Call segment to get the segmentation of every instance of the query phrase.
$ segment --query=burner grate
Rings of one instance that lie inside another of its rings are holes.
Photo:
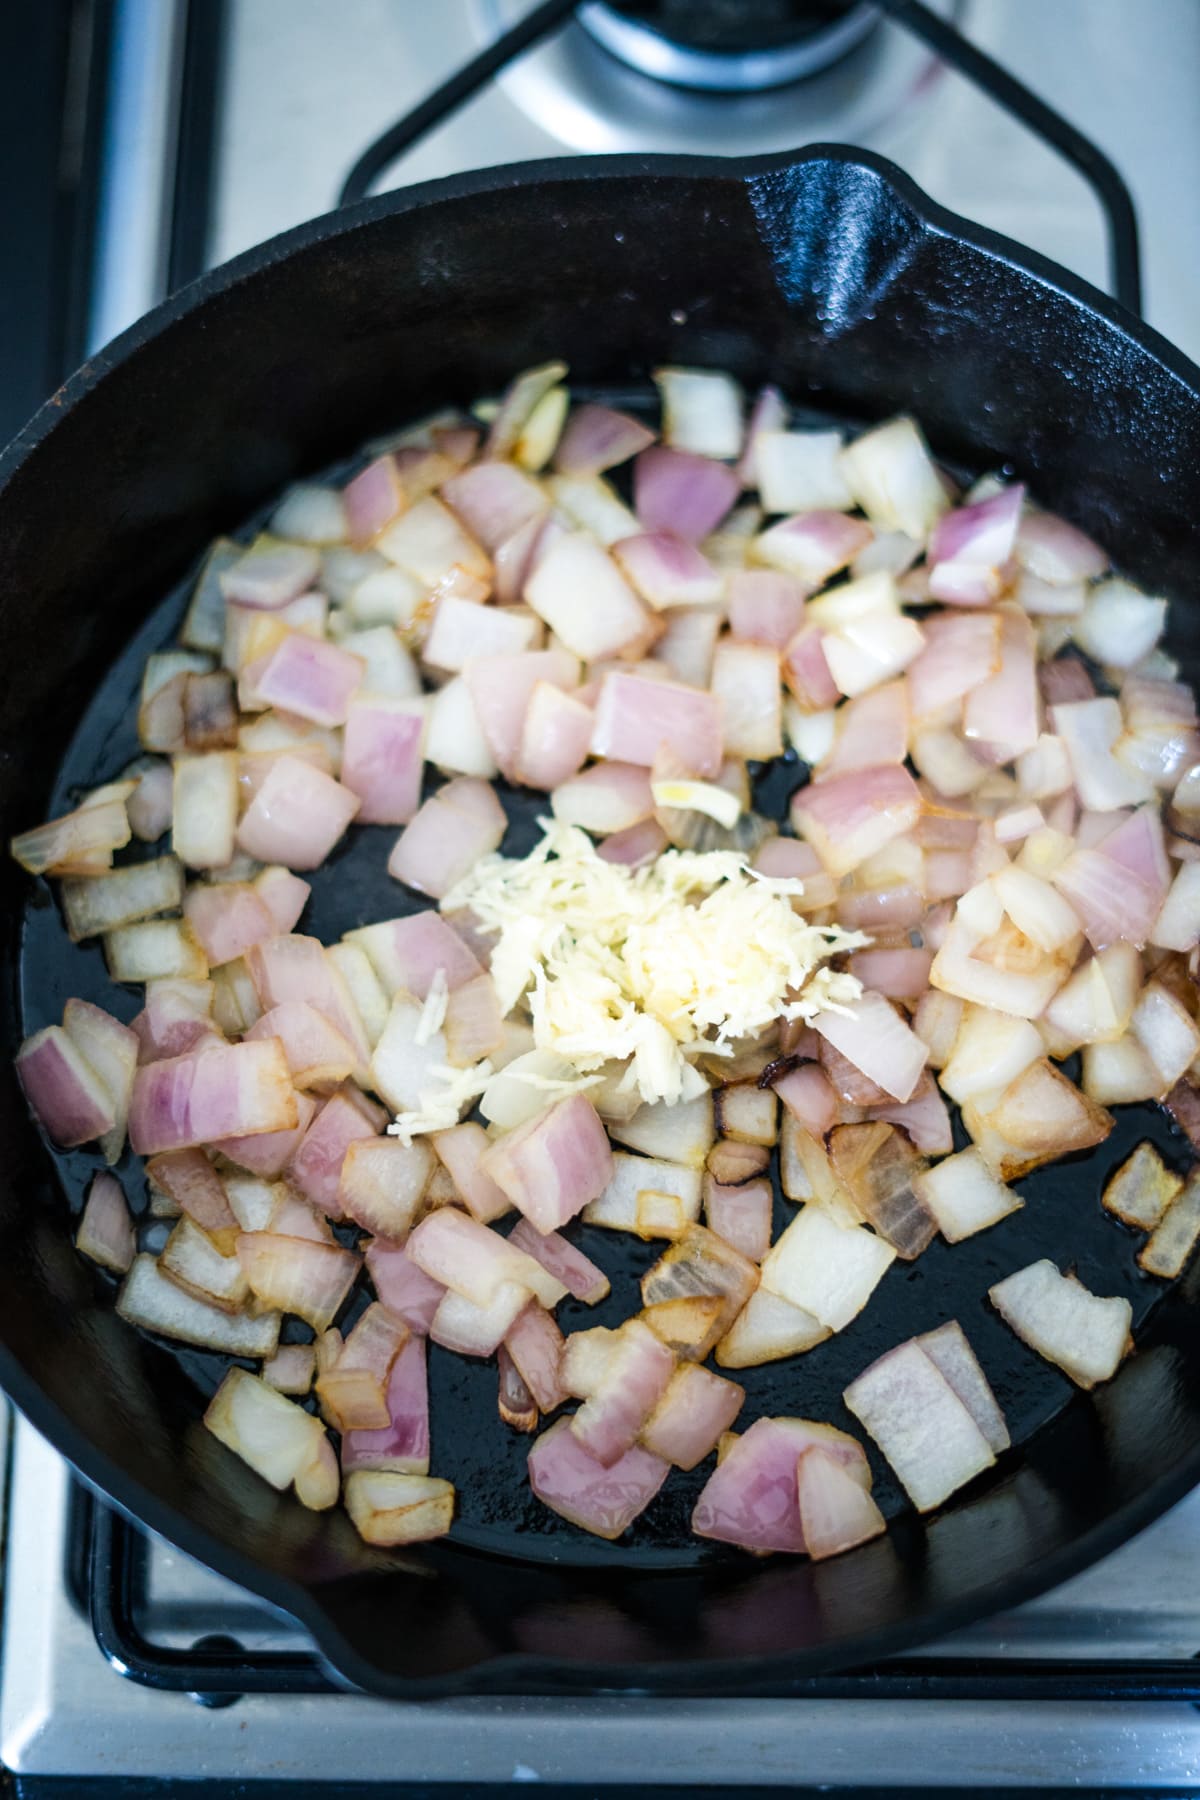
[[[1093,142],[920,0],[874,0],[874,4],[893,22],[926,44],[942,59],[1044,141],[1087,180],[1102,207],[1108,231],[1111,286],[1117,299],[1133,313],[1141,312],[1141,284],[1137,219],[1130,191],[1118,169]],[[540,4],[475,57],[461,66],[445,83],[366,147],[342,183],[338,203],[345,205],[367,198],[376,179],[419,141],[454,114],[485,85],[518,58],[562,28],[573,15],[609,16],[611,22],[633,28],[637,23],[605,5],[581,6],[581,0],[542,0]],[[857,7],[832,28],[843,29],[859,14]]]
[[[314,1648],[291,1650],[247,1648],[231,1635],[212,1631],[186,1647],[156,1643],[143,1628],[149,1548],[142,1530],[110,1506],[75,1487],[66,1549],[69,1569],[86,1569],[86,1606],[98,1647],[116,1672],[141,1685],[162,1691],[187,1694],[200,1705],[213,1708],[231,1705],[244,1694],[305,1695],[346,1692]],[[1196,1658],[1004,1657],[944,1654],[893,1658],[873,1668],[731,1688],[726,1697],[810,1700],[1073,1702],[1156,1702],[1200,1704],[1200,1652]],[[541,1695],[595,1693],[571,1683],[569,1674],[560,1686],[514,1684],[504,1692]]]
[[[671,85],[722,93],[754,93],[804,80],[829,68],[862,43],[879,23],[879,14],[866,0],[690,0],[596,0],[579,8],[579,23],[611,54],[635,70]]]

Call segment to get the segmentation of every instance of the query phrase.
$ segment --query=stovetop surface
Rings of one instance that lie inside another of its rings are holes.
[[[678,1700],[643,1694],[387,1703],[352,1694],[248,1695],[221,1709],[138,1684],[105,1661],[64,1576],[72,1484],[63,1462],[29,1426],[19,1421],[15,1434],[4,1617],[4,1677],[0,1693],[0,1762],[25,1776],[155,1776],[168,1782],[188,1779],[394,1782],[553,1783],[856,1789],[890,1785],[941,1788],[1161,1787],[1175,1791],[1200,1785],[1200,1710],[1189,1704],[895,1700],[875,1698]],[[1182,1503],[1132,1543],[1053,1593],[924,1649],[927,1659],[1175,1660],[1200,1652],[1200,1608],[1188,1573],[1196,1568],[1200,1529],[1200,1492]],[[218,1632],[259,1651],[302,1647],[298,1627],[161,1542],[152,1541],[141,1630],[153,1641],[180,1648]]]
[[[250,1694],[221,1709],[141,1685],[106,1661],[65,1577],[71,1534],[71,1482],[64,1464],[26,1424],[14,1432],[0,1688],[0,1761],[23,1780],[77,1776],[91,1789],[108,1776],[319,1783],[555,1782],[837,1788],[1200,1788],[1200,1711],[1185,1703],[836,1698],[674,1701],[643,1695],[385,1704],[351,1694]],[[337,6],[265,0],[115,0],[114,108],[105,153],[90,343],[102,343],[159,298],[178,249],[181,66],[198,19],[223,17],[206,261],[213,264],[334,204],[341,181],[366,142],[529,6],[531,0],[338,0]],[[1103,282],[1105,241],[1096,201],[1051,152],[886,22],[861,47],[814,82],[752,97],[704,96],[665,87],[624,69],[577,25],[529,56],[416,148],[387,178],[409,183],[473,167],[579,151],[663,150],[747,154],[823,140],[858,142],[892,157],[938,200]],[[1100,142],[1130,183],[1142,221],[1147,318],[1191,354],[1200,356],[1200,103],[1200,7],[1183,0],[936,0],[937,7]],[[1174,1663],[1200,1655],[1200,1492],[1115,1555],[1051,1594],[924,1650],[926,1659]],[[150,1544],[138,1627],[150,1643],[178,1650],[220,1632],[252,1652],[309,1649],[296,1626],[159,1542]]]

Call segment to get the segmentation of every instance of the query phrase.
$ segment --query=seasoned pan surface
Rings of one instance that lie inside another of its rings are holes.
[[[895,1344],[956,1317],[968,1334],[1003,1408],[1013,1440],[1013,1456],[1076,1393],[1071,1381],[1015,1339],[984,1297],[990,1284],[1041,1257],[1073,1268],[1092,1291],[1131,1300],[1136,1338],[1164,1293],[1166,1284],[1139,1271],[1134,1255],[1142,1240],[1101,1209],[1100,1196],[1105,1180],[1137,1143],[1149,1137],[1170,1161],[1186,1167],[1186,1148],[1157,1105],[1119,1108],[1117,1129],[1101,1147],[1037,1170],[1018,1185],[1026,1206],[998,1226],[952,1247],[939,1238],[912,1264],[897,1262],[854,1324],[800,1357],[732,1373],[748,1395],[738,1428],[761,1416],[784,1414],[822,1419],[864,1435],[840,1400],[844,1389],[871,1360]],[[490,1553],[559,1564],[675,1569],[745,1562],[737,1550],[693,1538],[688,1525],[693,1504],[711,1469],[711,1458],[687,1475],[675,1470],[657,1499],[616,1545],[594,1538],[542,1506],[531,1494],[524,1466],[531,1439],[504,1426],[497,1415],[495,1361],[464,1358],[430,1345],[430,1382],[434,1472],[455,1482],[460,1502],[451,1541]],[[145,656],[174,642],[186,599],[168,595],[102,680],[66,753],[50,814],[70,808],[86,788],[115,777],[139,751],[136,728],[138,686]],[[59,1018],[66,997],[77,993],[129,1019],[141,1006],[141,987],[119,988],[109,980],[99,944],[72,945],[40,886],[26,908],[21,975],[25,1031]],[[414,911],[423,901],[385,873],[395,828],[358,826],[311,878],[313,893],[299,928],[330,943],[357,926]],[[567,1298],[557,1314],[564,1331],[618,1324],[641,1307],[637,1283],[664,1247],[575,1222],[567,1234],[609,1274],[614,1291],[598,1308]],[[538,819],[549,814],[547,796],[506,784],[500,789],[510,824],[502,853],[522,856],[539,838]],[[757,804],[781,818],[808,773],[792,754],[762,769]],[[230,1359],[163,1343],[196,1389],[201,1410]],[[101,1160],[86,1150],[54,1155],[59,1178],[76,1211]],[[117,1171],[133,1205],[152,1232],[140,1159],[126,1149]],[[879,1502],[890,1517],[908,1504],[884,1460],[869,1443]],[[796,1215],[777,1187],[773,1237]],[[618,398],[654,416],[649,397],[624,390]],[[362,1294],[351,1297],[341,1324],[362,1309]],[[969,1143],[955,1112],[956,1149]],[[362,1234],[352,1226],[339,1231],[348,1245]],[[170,845],[143,846],[149,858]]]
[[[1095,532],[1134,575],[1182,598],[1200,510],[1200,406],[1183,362],[1081,285],[1017,267],[1007,246],[978,245],[888,170],[831,152],[744,175],[721,165],[611,164],[502,174],[364,207],[265,248],[140,333],[111,375],[89,370],[63,400],[63,424],[11,452],[0,500],[0,631],[11,653],[0,673],[1,797],[10,831],[118,771],[135,751],[133,700],[144,655],[172,638],[187,569],[210,533],[245,522],[291,475],[322,469],[368,434],[451,396],[464,401],[537,357],[561,352],[581,378],[628,401],[651,364],[666,357],[732,367],[749,382],[769,376],[851,424],[906,406],[927,422],[936,449],[977,469],[1012,462],[1040,496]],[[1190,1279],[1170,1290],[1136,1270],[1133,1238],[1098,1205],[1106,1175],[1146,1136],[1178,1164],[1184,1149],[1156,1108],[1123,1109],[1106,1145],[1023,1181],[1024,1209],[982,1236],[893,1267],[860,1321],[801,1358],[743,1373],[749,1418],[781,1411],[849,1423],[840,1392],[875,1355],[915,1332],[958,1317],[993,1383],[1015,1443],[1000,1467],[929,1522],[916,1520],[873,1451],[879,1501],[897,1523],[889,1538],[822,1567],[749,1560],[688,1536],[688,1514],[705,1474],[677,1475],[622,1542],[602,1545],[544,1510],[528,1493],[524,1441],[497,1421],[494,1366],[432,1353],[433,1467],[459,1487],[461,1514],[447,1543],[405,1558],[368,1551],[340,1518],[308,1515],[242,1470],[197,1424],[224,1361],[141,1339],[113,1316],[109,1283],[74,1257],[68,1234],[96,1159],[79,1152],[49,1161],[11,1090],[2,1101],[11,1163],[0,1192],[0,1313],[5,1382],[92,1479],[174,1541],[304,1617],[344,1677],[379,1690],[649,1680],[695,1690],[867,1658],[1031,1591],[1114,1542],[1185,1489],[1200,1464],[1200,1335]],[[1130,1298],[1139,1351],[1108,1388],[1086,1398],[1013,1338],[983,1298],[991,1282],[1041,1255],[1074,1267],[1093,1290]],[[50,896],[7,873],[9,1041],[57,1017],[72,992],[132,1015],[138,995],[111,987],[98,949],[68,946]],[[302,927],[325,939],[413,903],[383,870],[392,833],[360,828],[318,876]],[[611,1274],[614,1296],[599,1309],[564,1303],[563,1329],[625,1317],[656,1248],[575,1225],[571,1233]],[[510,791],[508,851],[529,846],[542,800]],[[1194,679],[1193,619],[1178,607],[1175,647]],[[798,767],[776,769],[762,788],[780,810]],[[553,268],[533,270],[552,232]],[[120,1168],[136,1206],[142,1178]]]

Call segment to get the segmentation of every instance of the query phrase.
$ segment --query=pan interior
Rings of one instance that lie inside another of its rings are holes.
[[[847,1383],[887,1348],[953,1318],[963,1326],[1005,1413],[1014,1446],[999,1471],[1014,1467],[1033,1439],[1077,1394],[1069,1380],[1014,1338],[985,1298],[990,1284],[1039,1258],[1048,1257],[1099,1294],[1124,1296],[1132,1304],[1135,1340],[1140,1338],[1167,1288],[1136,1267],[1139,1239],[1103,1210],[1099,1198],[1108,1176],[1138,1142],[1149,1138],[1172,1166],[1186,1166],[1187,1150],[1159,1107],[1120,1107],[1113,1134],[1098,1150],[1043,1167],[1017,1185],[1026,1205],[995,1227],[953,1247],[938,1237],[914,1264],[895,1262],[858,1320],[802,1357],[730,1373],[747,1391],[739,1429],[761,1416],[783,1414],[825,1420],[864,1436],[840,1400]],[[494,1556],[585,1569],[640,1567],[664,1571],[744,1567],[741,1553],[691,1537],[689,1515],[714,1459],[689,1474],[673,1471],[662,1492],[617,1545],[592,1538],[542,1506],[530,1492],[525,1465],[530,1440],[504,1426],[497,1415],[495,1362],[463,1358],[430,1346],[432,1471],[454,1482],[460,1502],[449,1542]],[[139,751],[136,733],[137,692],[146,655],[175,641],[191,578],[163,598],[96,686],[61,764],[49,817],[72,805],[86,789],[116,776]],[[140,1008],[142,990],[110,983],[98,945],[72,946],[43,884],[30,897],[22,920],[20,981],[23,1028],[27,1034],[60,1017],[66,997],[78,994],[128,1019]],[[385,874],[394,829],[355,826],[324,867],[310,875],[313,893],[298,929],[330,943],[354,927],[414,910],[425,902]],[[611,1276],[612,1294],[594,1309],[568,1298],[557,1313],[564,1332],[620,1322],[639,1307],[638,1281],[664,1247],[574,1222],[567,1234]],[[158,1354],[176,1364],[175,1404],[197,1419],[230,1359],[158,1341]],[[503,852],[520,855],[533,845],[548,804],[544,795],[504,785],[499,789],[510,821]],[[760,771],[755,803],[780,819],[808,772],[793,754]],[[55,1155],[65,1205],[76,1215],[99,1159],[83,1150]],[[141,1161],[126,1150],[116,1171],[133,1208],[152,1231]],[[890,1519],[909,1505],[875,1446],[868,1442],[879,1504]],[[647,388],[587,389],[586,397],[652,413]],[[773,1236],[796,1215],[776,1185]],[[110,1305],[115,1283],[97,1270],[91,1279],[101,1305]],[[846,423],[814,409],[797,408],[799,424]],[[365,1299],[356,1293],[339,1323],[355,1317]],[[954,1110],[956,1149],[969,1142]],[[138,849],[149,857],[169,847],[165,843]],[[351,465],[342,463],[329,474],[344,479]],[[264,516],[246,521],[247,536]]]

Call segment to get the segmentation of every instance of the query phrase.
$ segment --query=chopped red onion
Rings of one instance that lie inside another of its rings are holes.
[[[818,1064],[809,1062],[801,1065],[773,1083],[774,1090],[794,1118],[814,1137],[823,1139],[837,1119],[837,1098],[825,1072]]]
[[[838,730],[830,751],[820,764],[820,779],[904,762],[907,753],[910,724],[908,688],[903,680],[890,682],[848,701],[838,714]]]
[[[1076,527],[1052,513],[1027,510],[1022,518],[1015,544],[1017,561],[1036,578],[1051,585],[1066,585],[1100,575],[1109,567],[1109,561],[1103,550]]]
[[[389,1423],[378,1429],[351,1428],[343,1433],[341,1445],[341,1465],[345,1474],[357,1469],[385,1470],[410,1474],[427,1474],[430,1456],[429,1409],[424,1337],[413,1335],[404,1343],[392,1363],[387,1380],[386,1401]]]
[[[737,501],[741,483],[735,471],[708,457],[662,445],[641,451],[634,464],[634,494],[637,517],[648,532],[667,531],[693,544],[711,534]]]
[[[676,1369],[660,1401],[642,1431],[643,1448],[685,1471],[695,1468],[715,1447],[737,1418],[746,1397],[743,1388],[696,1363],[683,1363]]]
[[[447,1290],[444,1284],[434,1280],[410,1260],[404,1248],[377,1238],[367,1248],[365,1258],[367,1268],[380,1299],[391,1311],[404,1320],[414,1335],[427,1336],[435,1313]]]
[[[529,1479],[534,1494],[549,1508],[583,1529],[610,1540],[619,1537],[657,1495],[670,1470],[670,1463],[635,1444],[607,1467],[587,1452],[572,1432],[570,1419],[561,1419],[539,1438],[529,1452]]]
[[[284,934],[252,946],[246,953],[246,965],[262,1008],[266,1010],[294,1001],[307,1002],[328,1018],[354,1049],[357,1067],[367,1065],[370,1053],[363,1024],[345,981],[323,945],[317,939],[294,934]]]
[[[351,1074],[358,1059],[356,1049],[326,1016],[305,1001],[288,1001],[264,1013],[244,1035],[245,1042],[277,1038],[283,1048],[294,1085],[299,1088],[335,1086]]]
[[[509,1237],[509,1242],[533,1257],[578,1300],[590,1305],[596,1304],[611,1292],[608,1277],[580,1251],[554,1230],[543,1234],[526,1218],[520,1216]]]
[[[273,651],[247,667],[241,676],[240,689],[243,708],[275,707],[320,725],[335,726],[345,723],[349,701],[363,680],[365,665],[363,659],[331,643],[318,640],[300,631],[288,632]]]
[[[835,875],[847,874],[868,857],[914,826],[922,808],[921,796],[910,774],[903,767],[882,767],[831,778],[801,790],[792,801],[793,822],[815,848],[825,868]]]
[[[237,1224],[223,1184],[203,1149],[192,1149],[163,1153],[149,1159],[146,1165],[147,1178],[169,1197],[205,1231],[214,1232],[227,1229]]]
[[[1163,889],[1106,855],[1103,849],[1078,849],[1052,875],[1054,885],[1076,911],[1090,943],[1098,950],[1122,938],[1140,947],[1148,941],[1164,897]]]
[[[492,421],[485,448],[487,459],[508,457],[518,450],[522,435],[536,409],[549,391],[560,383],[567,373],[567,365],[558,361],[550,361],[519,373],[509,384]]]
[[[332,1218],[340,1217],[339,1186],[342,1167],[350,1142],[376,1136],[384,1116],[380,1109],[375,1109],[375,1119],[368,1118],[347,1090],[333,1095],[314,1118],[287,1167],[288,1179],[311,1203]]]
[[[721,601],[724,585],[721,574],[695,546],[668,531],[658,531],[623,539],[614,544],[612,554],[627,579],[641,598],[657,611],[673,607],[710,605]]]
[[[733,571],[729,583],[729,622],[734,639],[770,645],[782,652],[800,629],[804,610],[804,587],[792,575],[773,569],[745,569]]]
[[[585,1094],[575,1094],[548,1107],[521,1126],[498,1139],[480,1166],[540,1232],[559,1229],[602,1192],[614,1173],[611,1148],[602,1122]]]
[[[811,712],[822,712],[835,706],[841,696],[830,671],[823,647],[824,633],[817,625],[804,626],[788,641],[783,651],[781,670],[784,682],[801,707]]]
[[[908,1102],[893,1101],[871,1108],[873,1117],[900,1127],[909,1135],[918,1151],[928,1156],[946,1156],[953,1150],[952,1128],[946,1105],[931,1073],[925,1069]]]
[[[216,884],[192,883],[185,894],[183,914],[212,967],[242,956],[251,946],[277,935],[280,929],[269,907],[252,885],[240,883]]]
[[[806,1548],[800,1516],[797,1487],[797,1461],[812,1446],[828,1451],[866,1489],[871,1478],[865,1455],[855,1440],[829,1426],[791,1418],[760,1418],[732,1442],[700,1494],[693,1513],[692,1528],[699,1535],[730,1543],[751,1551],[779,1551],[803,1554]]]
[[[480,1222],[487,1224],[511,1210],[511,1200],[480,1166],[491,1145],[483,1126],[473,1121],[468,1121],[433,1135],[432,1144],[438,1158],[451,1177],[469,1212]],[[516,1241],[513,1233],[509,1241]]]
[[[845,1403],[875,1439],[919,1511],[928,1511],[995,1461],[994,1455],[970,1412],[917,1341],[900,1345],[873,1363],[845,1390]]]
[[[429,1146],[420,1140],[406,1146],[392,1137],[360,1137],[349,1142],[341,1166],[338,1183],[338,1208],[341,1215],[351,1219],[374,1235],[396,1242],[403,1241],[417,1218],[435,1162]]]
[[[171,821],[173,786],[172,772],[169,763],[154,761],[138,769],[136,789],[127,802],[127,814],[130,827],[135,836],[146,842],[155,842],[169,829]]]
[[[296,1092],[297,1123],[294,1128],[248,1136],[232,1136],[215,1140],[211,1147],[244,1169],[266,1179],[273,1179],[283,1174],[289,1166],[318,1110],[318,1104],[308,1093]]]
[[[521,1313],[506,1335],[505,1346],[530,1393],[543,1415],[556,1409],[568,1396],[562,1384],[560,1367],[564,1340],[552,1314],[533,1300]]]
[[[525,785],[552,791],[579,771],[588,754],[594,723],[593,711],[576,695],[570,694],[547,682],[538,682],[531,693],[525,717],[515,770],[516,778]]]
[[[409,1259],[427,1274],[479,1308],[488,1308],[501,1287],[516,1285],[536,1294],[543,1305],[553,1307],[565,1296],[566,1288],[537,1262],[497,1232],[453,1208],[445,1207],[427,1215],[412,1233],[405,1246]]]
[[[360,808],[359,797],[328,775],[292,754],[277,757],[240,823],[237,833],[238,847],[249,855],[293,869],[313,869],[322,864]]]
[[[738,479],[744,487],[755,488],[759,486],[760,476],[757,460],[758,438],[765,433],[779,433],[786,429],[788,414],[787,406],[780,391],[772,385],[766,385],[759,391],[748,418],[742,454],[737,466]]]
[[[218,576],[223,599],[251,608],[275,610],[304,593],[311,587],[320,567],[320,556],[315,548],[280,541],[263,534]]]
[[[886,1531],[886,1522],[874,1500],[835,1457],[818,1445],[804,1450],[797,1462],[797,1494],[801,1529],[807,1552],[815,1561],[846,1551]]]
[[[926,1048],[882,996],[866,993],[843,1011],[820,1013],[813,1023],[816,1032],[858,1068],[870,1080],[900,1101],[908,1101],[916,1088],[926,1061]]]
[[[327,1329],[351,1288],[360,1267],[360,1257],[338,1245],[306,1238],[288,1237],[267,1232],[240,1233],[236,1243],[237,1255],[254,1295],[264,1306],[296,1314],[318,1332]]]
[[[968,606],[985,604],[999,596],[1014,547],[1025,495],[1024,485],[1016,484],[984,499],[943,514],[932,534],[928,551],[930,595],[950,603]]]
[[[705,1179],[704,1194],[705,1219],[709,1228],[752,1262],[760,1262],[770,1246],[773,1191],[769,1180],[753,1180],[734,1186],[723,1186],[710,1175]]]
[[[523,601],[525,583],[540,557],[563,533],[564,528],[551,516],[547,518],[539,516],[528,521],[497,547],[493,555],[493,590],[498,609]]]
[[[970,885],[970,853],[928,851],[925,856],[925,892],[906,883],[884,888],[843,887],[836,899],[838,922],[846,928],[878,933],[910,930],[922,921],[927,899],[935,895],[930,883],[929,865],[938,855],[958,857],[956,866],[963,875],[962,881],[951,890],[956,897]]]
[[[630,415],[597,404],[583,404],[572,411],[558,443],[554,457],[554,466],[560,473],[582,477],[598,475],[636,455],[654,442],[654,432]]]
[[[75,1238],[76,1248],[91,1260],[115,1273],[124,1274],[132,1265],[136,1248],[133,1224],[121,1185],[111,1173],[101,1171],[91,1182]]]
[[[276,1040],[246,1044],[206,1043],[189,1055],[157,1062],[139,1069],[135,1078],[129,1118],[130,1145],[139,1154],[187,1148],[231,1136],[288,1129],[297,1123],[296,1100],[283,1050]]]
[[[390,876],[440,900],[483,858],[498,848],[507,826],[507,818],[491,784],[473,777],[456,777],[424,803],[396,842],[387,864]]]
[[[89,805],[13,838],[9,849],[17,862],[31,874],[71,874],[94,875],[112,866],[112,851],[129,843],[131,830],[124,799],[114,799]]]
[[[849,959],[848,968],[866,988],[882,995],[886,998],[914,1002],[919,999],[929,985],[929,972],[932,961],[932,952],[926,948],[898,947],[894,948],[877,948],[856,952]]]
[[[448,594],[439,600],[422,652],[423,661],[435,669],[460,672],[470,657],[519,654],[538,647],[544,635],[541,623],[531,611],[519,606],[487,605]]]
[[[410,1337],[392,1363],[387,1381],[387,1425],[376,1429],[349,1428],[342,1436],[342,1468],[347,1475],[354,1469],[389,1469],[400,1474],[427,1474],[430,1463],[430,1413],[425,1365],[425,1337]]]
[[[1028,619],[1010,611],[1002,615],[1000,630],[1000,660],[997,672],[971,688],[966,698],[963,717],[963,733],[994,762],[1006,762],[1037,744],[1040,727],[1039,696],[1035,661],[1036,641]]]
[[[631,1319],[619,1329],[612,1356],[597,1386],[569,1422],[572,1435],[597,1461],[609,1468],[631,1449],[665,1391],[677,1364],[673,1352],[639,1319]]]
[[[716,644],[710,684],[713,697],[718,702],[723,748],[727,757],[737,759],[769,760],[783,753],[779,654],[771,645],[739,642],[729,638]]]
[[[497,1352],[518,1316],[530,1301],[530,1291],[517,1282],[505,1281],[499,1284],[486,1305],[474,1302],[451,1289],[443,1297],[431,1322],[429,1336],[439,1346],[465,1356],[489,1357]]]
[[[925,647],[906,671],[913,718],[922,719],[936,715],[1000,670],[1000,617],[993,613],[937,613],[924,619]]]
[[[388,996],[403,990],[424,1001],[436,976],[443,975],[450,992],[481,974],[481,964],[459,934],[436,910],[424,909],[407,916],[370,925],[350,934],[348,942],[361,944]]]
[[[591,767],[559,786],[551,797],[551,809],[556,819],[600,835],[623,831],[654,820],[654,801],[647,767],[624,762],[613,761]]]
[[[263,868],[252,884],[257,895],[267,907],[275,923],[275,931],[280,934],[290,933],[300,918],[311,892],[311,885],[280,865]],[[214,964],[224,959],[209,957],[210,963]]]
[[[608,835],[598,849],[598,854],[601,859],[634,868],[641,867],[653,862],[668,846],[668,839],[656,819],[649,819]]]
[[[810,592],[821,586],[853,560],[870,542],[873,535],[869,524],[846,513],[829,509],[819,509],[799,513],[772,526],[754,540],[752,553],[755,560],[793,576]]]
[[[361,549],[372,543],[379,534],[402,510],[406,500],[395,459],[391,454],[377,458],[347,484],[342,496],[349,541],[356,548]]]
[[[376,694],[362,694],[351,701],[346,721],[341,779],[344,787],[359,798],[358,822],[382,824],[407,824],[414,816],[420,804],[426,720],[425,710],[419,701]]]
[[[557,650],[471,657],[464,666],[463,676],[488,747],[500,768],[508,773],[514,770],[519,753],[525,716],[533,689],[542,680],[567,690],[578,686],[579,665],[577,659],[563,650]]]
[[[645,680],[633,675],[609,674],[604,677],[597,702],[592,747],[593,754],[651,767],[664,744],[698,777],[711,779],[720,773],[723,749],[720,706],[714,696],[671,682]]]
[[[636,653],[637,646],[648,646],[654,635],[654,626],[642,603],[608,552],[585,531],[566,534],[545,548],[524,584],[524,598],[569,651],[587,660]]]
[[[549,504],[538,482],[511,463],[491,459],[466,468],[442,484],[441,495],[486,550],[492,552],[529,522],[546,514]]]

